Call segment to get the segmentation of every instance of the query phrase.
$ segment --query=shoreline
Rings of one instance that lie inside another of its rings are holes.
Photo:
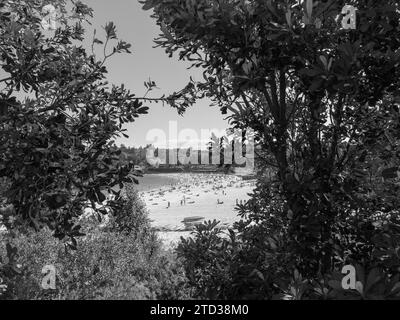
[[[139,191],[139,195],[141,199],[145,203],[153,227],[156,228],[158,233],[163,240],[163,243],[169,245],[180,240],[181,236],[187,237],[191,232],[183,222],[184,220],[196,217],[200,222],[217,220],[221,222],[222,227],[227,228],[240,219],[235,208],[237,204],[243,203],[249,199],[249,195],[254,188],[255,180],[244,180],[239,176],[233,174],[215,173],[211,174],[197,173],[183,173],[173,174],[160,174],[178,180],[171,184],[146,190]]]

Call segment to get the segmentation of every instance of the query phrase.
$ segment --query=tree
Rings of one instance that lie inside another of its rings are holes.
[[[380,166],[399,167],[399,138],[396,120],[399,116],[397,102],[400,66],[399,6],[397,1],[350,1],[357,9],[357,25],[355,29],[343,29],[341,22],[346,1],[244,0],[201,0],[197,1],[169,0],[148,0],[143,2],[145,10],[152,9],[162,33],[155,43],[172,56],[176,52],[181,60],[191,61],[194,67],[202,67],[205,81],[197,86],[221,108],[223,114],[229,112],[232,126],[243,129],[250,128],[254,130],[257,142],[265,154],[273,156],[273,161],[268,157],[262,158],[260,167],[273,166],[277,171],[277,183],[261,186],[260,194],[278,198],[278,205],[272,205],[258,199],[264,206],[259,213],[264,221],[276,220],[279,212],[279,230],[286,235],[284,248],[295,258],[295,267],[312,276],[332,270],[334,265],[343,261],[343,253],[357,251],[355,242],[346,243],[340,240],[350,225],[358,219],[364,219],[363,227],[370,225],[369,218],[382,208],[373,201],[364,202],[368,186],[355,175],[366,155],[380,158],[371,143],[366,145],[367,136],[388,146],[388,139],[392,141],[392,150]],[[398,212],[398,203],[393,201],[384,205],[384,212]],[[254,211],[249,222],[261,219]],[[257,238],[254,243],[265,242],[265,232],[264,239]],[[390,192],[398,192],[398,186]],[[357,219],[347,219],[355,215]]]
[[[115,146],[114,139],[120,135],[124,135],[123,124],[133,122],[139,116],[147,113],[148,108],[142,103],[153,101],[174,104],[190,104],[182,91],[167,97],[155,98],[137,97],[123,86],[110,85],[106,80],[108,59],[119,53],[130,53],[131,45],[117,38],[116,27],[111,21],[104,26],[105,38],[100,40],[95,31],[92,39],[91,50],[86,50],[83,46],[85,31],[83,24],[92,17],[92,10],[80,1],[55,0],[51,1],[12,1],[2,0],[0,4],[0,61],[4,77],[0,81],[0,178],[7,178],[7,187],[4,195],[9,205],[7,211],[14,219],[14,225],[29,225],[38,228],[49,226],[58,238],[71,237],[74,246],[74,237],[81,234],[77,219],[89,204],[101,219],[102,214],[117,213],[120,207],[121,189],[125,183],[135,181],[132,163],[121,164],[118,160],[121,151]],[[54,26],[54,22],[43,22],[42,8],[45,4],[47,13],[57,11],[56,30],[44,30],[42,26]],[[108,194],[115,196],[112,200],[106,198]],[[96,55],[101,50],[102,58]]]

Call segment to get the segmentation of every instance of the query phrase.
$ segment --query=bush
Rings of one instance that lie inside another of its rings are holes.
[[[167,251],[163,249],[155,231],[151,229],[145,209],[133,188],[129,188],[125,195],[123,209],[118,216],[111,218],[106,228],[99,228],[99,223],[94,218],[88,217],[80,222],[86,235],[77,240],[77,250],[72,250],[54,237],[49,229],[45,228],[36,233],[32,231],[16,232],[12,238],[8,238],[3,234],[1,243],[5,244],[7,239],[10,244],[10,248],[16,248],[17,254],[13,263],[14,272],[1,274],[7,286],[7,291],[2,298],[7,299],[180,299],[189,298],[189,293],[183,268],[172,251]],[[43,290],[41,284],[43,277],[42,268],[47,265],[54,265],[56,269],[56,290]],[[0,261],[6,261],[9,255],[4,244],[0,249]]]
[[[147,235],[151,232],[151,228],[150,221],[148,218],[148,212],[146,208],[145,204],[139,197],[137,189],[133,185],[127,184],[124,189],[125,196],[122,200],[121,209],[112,216],[109,222],[109,229],[117,233],[132,234],[136,236],[142,235]]]
[[[375,230],[371,241],[374,245],[374,249],[361,260],[343,259],[343,264],[336,264],[334,268],[325,274],[320,274],[315,277],[308,277],[301,274],[296,267],[295,263],[298,259],[292,255],[285,246],[285,239],[276,235],[264,237],[264,243],[259,236],[252,239],[257,243],[248,244],[243,236],[231,230],[229,237],[222,235],[215,222],[198,226],[192,239],[182,241],[178,248],[178,252],[182,259],[189,281],[189,285],[193,287],[196,298],[215,299],[272,299],[295,300],[338,299],[343,300],[400,299],[400,259],[398,254],[400,246],[400,225],[393,222],[388,222]],[[341,272],[342,266],[348,264],[356,267],[356,290],[343,290],[341,283],[343,276]],[[260,231],[258,226],[253,226],[253,234]]]
[[[226,239],[222,237],[223,231],[219,228],[216,221],[210,221],[202,225],[197,226],[194,238],[183,239],[177,248],[178,256],[183,258],[185,262],[185,271],[190,284],[194,290],[194,295],[199,298],[212,299],[228,299],[232,296],[236,296],[237,292],[233,286],[238,284],[234,281],[233,277],[236,272],[235,263],[237,248],[234,239]]]
[[[43,230],[38,233],[19,235],[10,243],[18,249],[17,262],[20,266],[20,273],[6,280],[8,290],[5,298],[10,299],[172,299],[189,298],[185,290],[185,276],[173,253],[162,250],[156,236],[140,242],[133,236],[101,231],[91,234],[78,241],[78,250],[74,251],[66,248],[58,240],[54,239],[48,230]],[[55,265],[57,272],[56,290],[45,291],[40,287],[43,277],[42,268],[47,265]],[[6,255],[5,248],[1,248],[1,254],[4,260]]]
[[[194,291],[194,297],[202,299],[219,299],[226,300],[249,299],[265,299],[273,296],[273,280],[277,275],[273,273],[269,273],[265,267],[263,270],[264,256],[262,251],[258,251],[256,247],[247,246],[246,244],[235,231],[231,230],[227,234],[218,227],[218,222],[214,221],[210,222],[197,226],[193,238],[183,239],[177,248],[178,256],[182,259],[189,282]]]
[[[284,202],[266,185],[260,182],[249,202],[238,208],[242,220],[234,225],[234,229],[225,234],[218,227],[218,222],[210,222],[197,227],[193,238],[182,241],[178,248],[179,255],[182,259],[190,285],[193,287],[196,297],[210,299],[281,299],[290,300],[315,299],[400,299],[400,221],[397,209],[385,214],[374,215],[374,207],[370,205],[363,211],[354,212],[346,209],[343,202],[340,210],[344,212],[337,218],[332,226],[334,233],[330,243],[334,249],[329,257],[332,261],[332,268],[324,272],[310,273],[302,271],[312,257],[295,254],[288,232],[291,218],[290,212],[285,209]],[[356,290],[345,290],[341,287],[342,269],[344,265],[356,266],[357,286]],[[317,241],[313,246],[319,246]]]

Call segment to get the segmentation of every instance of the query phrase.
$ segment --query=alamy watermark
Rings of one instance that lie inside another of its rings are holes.
[[[57,30],[57,22],[59,15],[56,8],[51,4],[47,4],[42,9],[42,17],[41,25],[44,30]],[[356,29],[356,14],[357,8],[351,5],[345,5],[342,9],[341,13],[343,16],[341,23],[343,29]],[[318,23],[322,22],[317,18]]]
[[[43,290],[55,290],[56,288],[56,267],[53,265],[47,265],[42,268],[42,274],[44,274],[44,276],[42,279],[41,286]]]
[[[228,136],[224,130],[201,129],[200,134],[192,129],[186,129],[178,131],[178,126],[176,121],[170,121],[169,126],[168,133],[160,129],[152,129],[147,133],[146,140],[151,146],[147,148],[146,159],[149,165],[156,167],[163,165],[221,165],[219,164],[244,166],[247,168],[254,168],[254,136],[253,131],[249,129],[245,131],[239,130],[230,131]],[[215,134],[217,130],[220,134]]]

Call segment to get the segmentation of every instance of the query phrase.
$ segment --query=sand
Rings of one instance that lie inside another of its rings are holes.
[[[255,181],[243,181],[240,177],[231,175],[217,174],[177,173],[161,175],[169,178],[176,182],[150,190],[142,191],[139,194],[146,204],[152,224],[159,232],[160,237],[167,246],[172,246],[178,242],[181,236],[186,237],[190,235],[190,231],[185,231],[187,229],[182,221],[186,218],[197,216],[204,217],[204,220],[214,220],[221,221],[221,225],[230,226],[239,219],[235,210],[236,202],[245,201],[249,199],[249,194],[254,189]]]

